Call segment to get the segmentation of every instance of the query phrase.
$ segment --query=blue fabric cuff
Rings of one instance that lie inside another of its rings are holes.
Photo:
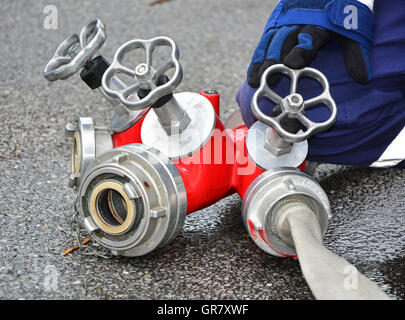
[[[303,8],[291,9],[283,13],[283,1],[280,1],[276,8],[274,10],[266,26],[265,30],[280,27],[287,25],[317,25],[352,39],[370,49],[373,41],[374,28],[375,24],[375,18],[372,12],[366,5],[354,0],[331,0],[326,6],[324,10],[310,9]],[[354,6],[357,8],[358,16],[358,29],[346,29],[344,23],[349,14],[344,11],[346,6]]]

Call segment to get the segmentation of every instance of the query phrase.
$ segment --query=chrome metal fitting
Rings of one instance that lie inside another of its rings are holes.
[[[269,127],[266,132],[266,138],[264,146],[265,149],[271,152],[274,156],[279,156],[290,153],[292,149],[293,144],[287,142],[280,137],[275,130]]]
[[[335,123],[337,116],[337,108],[335,102],[330,94],[328,79],[319,71],[312,68],[307,68],[300,70],[296,70],[290,69],[282,64],[278,64],[270,67],[265,71],[261,79],[261,85],[252,98],[252,111],[258,121],[250,128],[247,138],[247,148],[250,158],[260,167],[266,170],[283,166],[290,167],[298,167],[307,158],[308,146],[307,140],[315,133],[327,130]],[[317,80],[323,88],[323,93],[319,96],[309,100],[305,101],[301,95],[297,92],[298,82],[303,77],[308,77]],[[291,85],[290,94],[284,98],[281,97],[269,87],[267,80],[270,75],[276,73],[282,73],[288,75],[291,79]],[[321,123],[316,123],[307,118],[304,111],[319,104],[325,104],[329,109],[331,113],[329,119]],[[276,116],[268,116],[261,111],[259,105],[259,101],[262,97],[266,97],[274,102],[281,112]],[[305,127],[305,133],[302,129],[297,133],[292,133],[285,129],[282,121],[286,119],[295,119]]]
[[[111,118],[109,126],[112,131],[116,133],[120,133],[127,130],[137,123],[149,112],[150,108],[146,108],[138,111],[134,111],[128,108],[124,105],[118,100],[111,97],[105,92],[103,87],[100,87],[99,89],[103,95],[111,104],[114,108],[115,112]],[[126,88],[125,83],[115,76],[112,76],[110,80],[110,85],[112,89],[118,90],[122,90]],[[136,94],[128,98],[134,101],[139,99]]]
[[[171,96],[173,97],[164,105],[158,108],[153,109],[162,127],[166,132],[167,135],[177,134],[181,133],[187,129],[190,124],[191,120],[186,111],[183,107],[179,102],[175,96]]]
[[[155,149],[139,144],[131,144],[110,151],[99,156],[88,168],[80,186],[78,196],[80,213],[86,230],[98,243],[112,251],[114,255],[133,256],[141,256],[165,245],[174,239],[178,234],[183,226],[187,211],[187,200],[185,187],[181,177],[174,164],[165,156]]]
[[[330,204],[327,196],[320,185],[311,177],[299,169],[291,168],[280,168],[267,171],[258,177],[249,187],[244,197],[242,205],[242,218],[246,228],[254,242],[264,251],[270,254],[281,257],[292,256],[296,255],[293,243],[281,240],[280,234],[287,210],[294,206],[298,209],[300,207],[307,207],[315,214],[319,220],[322,232],[325,233],[331,216]]]
[[[308,151],[308,142],[306,141],[298,142],[290,145],[280,138],[274,130],[263,123],[258,121],[250,127],[246,138],[246,146],[249,156],[255,163],[259,167],[264,170],[268,170],[283,167],[299,167],[304,162],[307,157]],[[272,131],[269,138],[269,130]],[[287,147],[282,144],[286,143]]]
[[[315,133],[327,130],[335,123],[337,116],[337,107],[335,102],[330,93],[329,83],[326,77],[319,71],[313,68],[306,68],[298,70],[291,69],[282,64],[278,64],[270,67],[265,71],[261,79],[261,85],[252,98],[252,112],[259,121],[273,128],[282,139],[289,143],[301,142],[310,138]],[[298,82],[302,77],[309,77],[319,82],[323,89],[322,94],[314,98],[304,101],[303,97],[297,92]],[[281,97],[269,87],[267,80],[269,76],[276,73],[280,73],[288,75],[291,79],[291,85],[290,94],[284,98]],[[327,120],[320,123],[316,123],[307,118],[304,111],[319,104],[323,104],[327,106],[331,114]],[[268,116],[261,111],[259,105],[259,100],[263,97],[267,97],[277,105],[281,107],[281,113],[275,117]],[[291,133],[284,129],[281,121],[286,118],[290,118],[298,120],[305,128],[305,132]]]
[[[86,117],[79,117],[76,122],[67,124],[66,129],[67,135],[72,138],[72,160],[71,158],[72,172],[69,181],[69,186],[75,189],[77,189],[87,168],[94,160],[99,155],[112,149],[113,148],[113,144],[111,132],[107,128],[95,127],[92,118]]]
[[[49,81],[63,80],[70,77],[81,69],[90,60],[91,60],[104,43],[106,39],[106,28],[104,24],[101,20],[97,19],[82,27],[79,35],[75,34],[72,35],[63,41],[56,50],[53,57],[46,66],[43,72],[45,78]]]
[[[153,107],[160,125],[165,131],[165,136],[182,133],[191,126],[191,118],[187,112],[172,93],[182,80],[183,74],[182,68],[179,59],[179,51],[176,43],[171,39],[167,37],[158,37],[148,40],[143,40],[137,39],[127,42],[118,49],[115,55],[114,60],[103,76],[102,85],[104,91],[109,97],[117,99],[124,105],[124,109],[134,112],[139,112],[146,108]],[[133,70],[122,65],[123,60],[129,52],[139,50],[137,49],[145,50],[146,61],[137,65]],[[153,53],[156,48],[161,46],[165,46],[171,49],[170,59],[158,67],[153,62]],[[121,131],[121,128],[125,128],[133,121],[128,121],[124,114],[113,118],[111,125],[112,129],[116,132]],[[118,79],[121,73],[131,77],[135,81],[128,86]],[[155,106],[162,98],[172,98],[163,105]],[[170,69],[174,69],[174,74],[170,79],[166,74]],[[143,98],[139,98],[142,91],[147,93]],[[162,83],[158,83],[162,77],[167,79]],[[121,120],[123,116],[125,121]],[[119,84],[117,87],[117,80]]]
[[[159,109],[154,109],[155,112],[149,112],[145,117],[142,127],[141,134],[142,142],[159,150],[173,160],[176,160],[188,157],[197,152],[208,142],[212,135],[216,125],[216,114],[214,109],[208,99],[199,94],[187,92],[182,92],[173,96],[178,106],[177,110],[181,110],[187,116],[189,125],[181,130],[175,124],[170,127],[170,135],[167,131],[168,128],[162,125],[162,118],[166,118],[160,113]],[[170,103],[160,108],[165,108],[164,113],[169,114],[172,109]],[[173,117],[172,123],[176,121]]]
[[[150,107],[162,97],[172,92],[181,82],[183,75],[182,67],[179,62],[179,51],[177,45],[171,38],[165,37],[158,37],[148,40],[135,39],[127,42],[118,49],[110,66],[103,75],[102,86],[108,96],[119,99],[121,103],[131,110],[136,111]],[[138,49],[145,50],[146,61],[138,65],[134,70],[121,64],[128,53]],[[171,48],[171,54],[170,59],[160,66],[153,66],[153,54],[155,47],[164,46]],[[113,77],[117,77],[121,74],[125,74],[133,79],[134,83],[119,90],[112,85],[111,81]],[[156,83],[159,76],[163,75],[171,69],[174,69],[174,74],[168,82],[160,86]],[[139,100],[134,100],[132,97],[136,95],[141,89],[147,89],[151,91],[147,96]]]

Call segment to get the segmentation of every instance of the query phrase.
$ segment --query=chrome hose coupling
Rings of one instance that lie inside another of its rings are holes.
[[[68,137],[72,138],[71,174],[69,178],[69,187],[77,189],[87,168],[95,159],[99,155],[112,149],[113,147],[112,135],[109,129],[105,127],[96,127],[91,117],[80,117],[72,123],[68,123],[66,127],[66,133]]]
[[[246,228],[254,242],[265,252],[280,257],[296,257],[295,249],[292,241],[288,241],[282,232],[285,227],[283,224],[289,209],[306,208],[310,210],[315,214],[319,221],[323,234],[325,233],[330,219],[332,218],[329,200],[326,194],[320,185],[310,176],[301,170],[293,168],[280,168],[267,171],[258,177],[249,187],[243,200],[242,209],[242,218]]]
[[[131,256],[142,256],[169,243],[178,235],[184,223],[187,210],[187,201],[185,187],[181,177],[175,166],[170,160],[155,149],[139,144],[133,144],[111,150],[101,155],[88,167],[80,185],[78,196],[79,210],[86,230],[93,238],[116,255]]]

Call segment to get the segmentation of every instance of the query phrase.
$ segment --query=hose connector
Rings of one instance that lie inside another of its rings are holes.
[[[96,157],[103,153],[113,149],[113,142],[111,133],[109,129],[105,127],[95,127],[93,120],[89,117],[80,117],[72,123],[68,123],[66,127],[66,133],[68,137],[72,138],[72,157],[71,162],[72,168],[72,172],[69,178],[69,187],[73,188],[77,190],[79,186],[85,171],[90,164],[94,161]]]
[[[301,170],[293,168],[280,168],[267,171],[258,177],[249,187],[243,200],[242,211],[242,218],[246,228],[254,242],[264,251],[273,255],[281,257],[296,257],[295,247],[293,241],[288,233],[288,227],[286,219],[289,210],[309,210],[315,214],[319,222],[323,234],[325,233],[331,216],[330,204],[327,196],[320,185],[310,176]]]
[[[88,167],[80,185],[78,196],[79,209],[84,226],[91,237],[116,255],[131,256],[141,256],[165,245],[174,239],[179,233],[184,223],[187,210],[187,199],[185,187],[182,179],[174,164],[165,156],[155,149],[139,144],[133,144],[114,149],[101,155]]]

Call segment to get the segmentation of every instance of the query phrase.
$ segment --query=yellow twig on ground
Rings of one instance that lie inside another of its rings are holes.
[[[170,1],[171,0],[156,0],[154,1],[150,3],[149,2],[149,6],[153,6],[157,4],[162,4],[162,3]]]
[[[79,249],[80,247],[81,246],[77,245],[73,247],[68,249],[63,252],[63,256],[67,256],[66,255],[71,253]],[[81,245],[85,245],[92,240],[90,239],[92,238],[86,238],[81,244]]]

